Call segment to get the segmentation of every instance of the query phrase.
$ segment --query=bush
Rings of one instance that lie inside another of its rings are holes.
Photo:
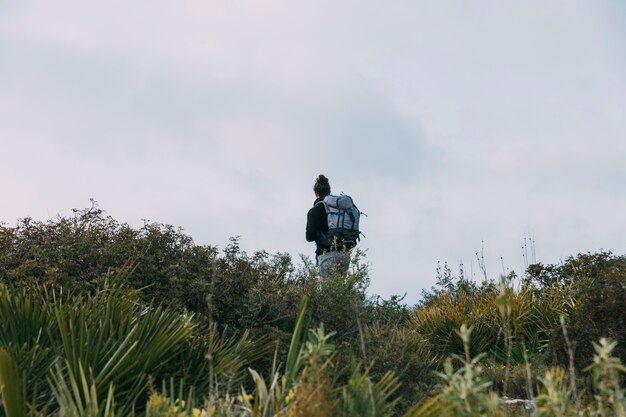
[[[565,293],[554,287],[536,291],[525,285],[518,289],[513,289],[505,279],[501,291],[490,285],[480,289],[456,291],[443,291],[431,297],[429,303],[417,307],[413,314],[412,323],[417,332],[423,335],[432,344],[434,352],[442,358],[455,354],[459,355],[463,353],[464,346],[456,335],[456,331],[463,323],[472,327],[470,346],[472,356],[485,351],[494,352],[496,360],[506,361],[506,352],[503,358],[501,353],[506,351],[505,340],[505,325],[508,326],[514,347],[521,349],[521,337],[529,341],[535,340],[539,348],[543,349],[549,345],[553,330],[557,325],[560,316],[568,313],[568,301]],[[502,315],[502,306],[508,310],[506,320]]]
[[[290,257],[284,253],[272,256],[262,251],[250,257],[240,249],[238,239],[232,239],[221,255],[216,247],[196,245],[191,238],[172,226],[146,222],[140,229],[135,229],[108,216],[94,204],[88,209],[74,210],[72,216],[41,222],[27,218],[19,221],[16,227],[0,226],[0,282],[15,287],[43,284],[87,294],[97,291],[101,286],[103,275],[123,272],[126,278],[124,284],[133,289],[140,289],[139,296],[143,302],[163,304],[193,312],[205,320],[217,322],[221,329],[243,330],[248,328],[261,334],[269,330],[274,333],[287,332],[292,327],[303,290],[292,280],[294,268]]]
[[[608,251],[594,254],[584,254],[568,258],[561,266],[547,265],[535,265],[529,268],[528,280],[546,292],[547,285],[559,284],[563,293],[573,301],[571,311],[566,317],[569,336],[574,346],[575,363],[579,369],[589,362],[594,353],[592,342],[604,337],[622,341],[626,340],[626,256],[614,256]],[[561,329],[555,326],[554,333],[554,347],[558,360],[562,365],[568,362],[568,348]],[[615,348],[614,354],[622,360],[626,362],[626,344],[622,343]]]
[[[544,375],[548,368],[543,357],[538,360],[530,360],[529,367],[531,373],[529,378],[525,363],[511,365],[507,376],[505,367],[502,363],[491,361],[485,361],[484,366],[484,376],[493,383],[492,387],[497,392],[502,392],[505,378],[508,378],[507,383],[507,396],[511,398],[524,399],[530,399],[532,397],[529,391],[529,385],[534,391],[540,382],[538,376]]]
[[[277,358],[285,361],[291,333],[302,297],[307,294],[310,299],[309,319],[312,326],[322,324],[336,332],[338,354],[346,367],[344,377],[347,381],[352,370],[348,365],[354,361],[353,352],[359,352],[360,340],[359,328],[371,322],[399,323],[408,317],[408,308],[400,305],[397,297],[387,301],[378,299],[370,300],[366,293],[369,282],[368,271],[361,252],[355,250],[349,274],[320,280],[315,268],[305,258],[302,267],[296,268],[289,254],[270,254],[260,251],[250,256],[242,250],[236,237],[220,252],[216,247],[195,245],[192,238],[173,226],[147,222],[137,230],[112,218],[94,204],[85,210],[74,210],[71,216],[40,222],[29,219],[20,220],[15,227],[0,226],[0,281],[17,290],[44,286],[56,292],[61,291],[88,296],[96,294],[104,288],[104,275],[121,275],[120,285],[133,291],[142,303],[166,306],[195,314],[199,327],[206,333],[238,337],[246,332],[253,341],[263,337],[279,343]],[[270,371],[273,359],[266,355],[256,367],[262,372]],[[30,352],[32,360],[46,361],[47,350]],[[202,362],[202,351],[187,352],[193,364]],[[193,344],[201,346],[205,336]]]
[[[92,207],[82,210],[74,210],[71,217],[63,217],[43,223],[27,218],[19,221],[16,227],[0,226],[0,281],[10,285],[19,285],[31,283],[50,284],[59,287],[89,292],[97,290],[99,279],[108,273],[116,273],[127,270],[129,265],[135,267],[127,284],[136,289],[142,288],[140,295],[146,303],[154,300],[187,309],[202,314],[208,313],[205,295],[209,288],[212,262],[218,253],[215,247],[193,245],[193,240],[172,226],[146,222],[140,229],[135,229],[108,216],[93,203]]]
[[[191,238],[172,226],[147,222],[138,230],[114,220],[94,205],[86,210],[75,210],[72,216],[40,223],[26,218],[13,227],[0,226],[0,343],[25,377],[27,396],[36,407],[43,404],[55,408],[55,398],[46,380],[58,381],[82,380],[100,402],[109,400],[108,380],[116,379],[115,401],[123,412],[133,403],[140,412],[147,401],[150,378],[183,381],[185,386],[213,396],[213,406],[230,412],[258,404],[246,395],[239,398],[223,396],[243,386],[246,390],[263,388],[261,375],[268,376],[266,389],[279,389],[279,363],[293,363],[289,348],[301,301],[308,296],[307,327],[323,325],[335,334],[333,355],[325,363],[307,367],[309,375],[300,375],[301,385],[290,394],[301,396],[287,405],[288,392],[276,392],[280,405],[304,416],[311,403],[318,404],[320,412],[387,414],[394,404],[396,414],[433,392],[433,370],[441,371],[449,356],[475,357],[481,352],[488,353],[482,374],[492,380],[489,389],[517,396],[527,393],[526,356],[534,376],[542,372],[553,350],[564,364],[566,347],[558,325],[559,316],[566,317],[571,340],[577,341],[576,360],[579,370],[593,355],[591,342],[604,335],[625,341],[626,259],[605,253],[580,255],[559,266],[531,265],[521,286],[513,287],[514,276],[507,277],[500,287],[491,281],[479,286],[461,277],[455,280],[448,271],[439,277],[441,288],[427,294],[422,304],[408,308],[397,295],[387,300],[368,296],[369,272],[361,251],[354,251],[349,273],[322,280],[306,257],[298,268],[288,254],[260,252],[249,255],[242,250],[236,237],[220,252],[216,247],[195,245]],[[155,396],[153,413],[182,412],[175,399]],[[456,333],[462,325],[473,326],[465,344]],[[612,352],[624,360],[625,345],[611,346]],[[480,398],[494,399],[481,384]],[[455,384],[460,382],[451,370],[445,377]],[[252,363],[256,370],[251,380],[245,370]],[[369,408],[366,401],[374,401],[378,413]],[[294,371],[283,375],[294,384]],[[67,396],[67,408],[76,402]],[[388,396],[397,391],[397,401]],[[112,369],[111,360],[120,362]]]
[[[393,326],[377,323],[365,326],[364,346],[366,355],[365,359],[366,363],[371,363],[369,371],[371,376],[376,379],[380,378],[388,372],[393,372],[401,383],[398,390],[399,400],[399,409],[403,410],[413,404],[426,398],[430,393],[436,382],[433,372],[437,363],[429,342],[414,330],[405,325],[401,326]]]

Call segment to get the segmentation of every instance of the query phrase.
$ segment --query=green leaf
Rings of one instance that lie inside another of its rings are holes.
[[[2,403],[7,417],[25,417],[25,401],[23,395],[22,387],[17,367],[5,349],[0,349],[0,393],[2,397]]]

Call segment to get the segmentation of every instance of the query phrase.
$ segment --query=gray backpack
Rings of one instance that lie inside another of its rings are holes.
[[[333,250],[340,250],[344,248],[351,248],[355,246],[360,238],[359,223],[361,212],[355,205],[351,197],[345,194],[338,195],[329,195],[317,204],[324,204],[327,215],[327,219],[329,231],[321,237],[324,243]]]

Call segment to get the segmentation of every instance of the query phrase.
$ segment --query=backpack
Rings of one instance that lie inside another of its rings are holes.
[[[329,230],[327,234],[323,233],[321,237],[324,244],[333,250],[345,248],[349,249],[355,246],[360,239],[359,222],[361,213],[354,203],[351,197],[343,193],[339,196],[333,195],[328,195],[321,201],[316,204],[324,204],[327,215],[328,228]]]

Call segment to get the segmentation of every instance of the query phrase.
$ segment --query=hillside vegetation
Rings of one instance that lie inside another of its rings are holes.
[[[148,222],[137,229],[114,220],[95,206],[45,223],[23,218],[14,226],[0,226],[0,414],[10,417],[33,416],[373,416],[475,416],[484,415],[625,416],[624,379],[626,355],[626,257],[605,252],[577,255],[558,265],[532,264],[522,276],[512,275],[477,284],[462,277],[448,276],[416,306],[406,306],[398,296],[386,300],[367,294],[369,275],[362,253],[355,251],[349,274],[321,280],[307,258],[296,264],[288,254],[244,253],[235,238],[223,249],[195,244],[191,238],[172,226]]]

